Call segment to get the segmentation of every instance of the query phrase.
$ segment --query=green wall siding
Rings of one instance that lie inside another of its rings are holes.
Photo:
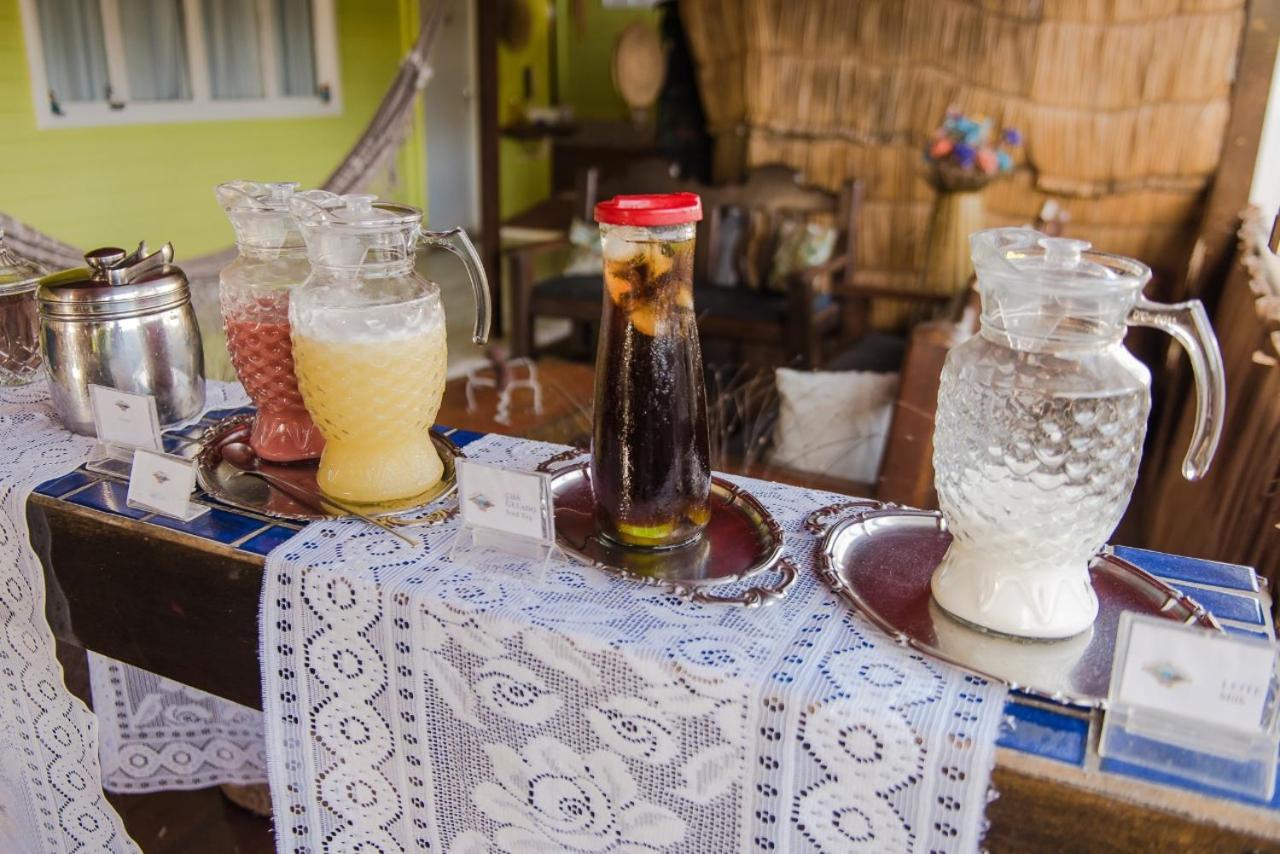
[[[297,180],[310,187],[324,180],[363,129],[396,71],[407,27],[404,19],[414,4],[396,0],[337,0],[337,12],[344,112],[335,117],[241,121],[219,121],[85,128],[36,130],[18,0],[0,0],[0,209],[77,246],[173,241],[180,260],[230,244],[232,233],[213,197],[213,186],[227,179]],[[425,189],[421,180],[424,146],[418,141],[402,154],[401,174],[416,179],[402,182],[404,199],[421,205]]]
[[[506,125],[517,118],[523,103],[523,69],[527,66],[533,71],[533,105],[548,105],[550,93],[550,45],[548,37],[551,5],[555,5],[556,55],[561,103],[573,106],[577,120],[620,120],[628,117],[628,109],[613,87],[611,66],[613,47],[620,32],[633,21],[643,21],[657,27],[658,12],[651,9],[604,9],[601,0],[585,0],[584,30],[580,35],[570,14],[570,0],[530,0],[531,34],[528,44],[518,52],[499,46],[499,122]],[[503,139],[500,144],[500,205],[503,218],[517,214],[548,198],[551,184],[549,144],[542,142],[528,142]]]
[[[557,0],[557,47],[561,96],[564,103],[573,104],[577,118],[591,120],[626,119],[630,114],[625,103],[615,90],[612,79],[612,55],[615,43],[622,30],[637,20],[657,28],[660,14],[655,9],[605,9],[600,0],[585,0],[584,33],[579,36],[569,10],[570,0]]]
[[[524,105],[524,68],[529,68],[532,74],[532,94],[531,105],[544,106],[549,103],[550,65],[548,34],[549,21],[543,0],[529,0],[531,23],[529,40],[522,50],[514,51],[500,41],[498,49],[498,91],[499,127],[519,121]],[[517,214],[549,196],[551,178],[548,148],[544,142],[501,138],[499,142],[500,196],[500,214],[503,219]]]

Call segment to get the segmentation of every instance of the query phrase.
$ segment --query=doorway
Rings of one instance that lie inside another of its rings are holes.
[[[474,4],[466,0],[434,0],[447,4],[446,13],[431,52],[432,77],[423,94],[426,132],[428,227],[438,229],[462,226],[474,235],[479,225],[478,139]],[[431,0],[421,0],[423,16],[427,14]]]

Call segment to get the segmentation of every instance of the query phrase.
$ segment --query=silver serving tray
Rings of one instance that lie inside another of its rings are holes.
[[[551,486],[554,506],[556,537],[559,547],[571,556],[607,572],[652,585],[665,587],[695,601],[737,604],[749,607],[768,605],[782,598],[798,576],[795,566],[783,556],[784,540],[782,531],[766,508],[747,492],[720,477],[712,477],[711,496],[712,516],[702,536],[691,545],[661,550],[629,548],[612,543],[598,534],[595,517],[595,502],[586,462],[552,471]],[[770,586],[754,586],[733,595],[717,595],[713,588],[743,580],[775,567],[780,577]],[[544,471],[565,458],[562,454],[539,466]]]
[[[196,462],[197,479],[201,488],[212,497],[225,504],[269,517],[302,521],[345,517],[342,512],[323,513],[306,506],[258,478],[235,475],[236,468],[221,458],[220,448],[227,443],[242,442],[247,444],[253,421],[253,414],[241,414],[224,419],[209,427],[202,436]],[[444,465],[444,473],[440,482],[422,494],[399,501],[371,507],[361,505],[361,511],[376,517],[394,516],[400,517],[450,494],[456,489],[455,459],[465,455],[452,441],[433,430],[430,435]],[[293,483],[310,492],[318,492],[316,480],[318,461],[314,460],[291,463],[275,463],[259,460],[258,470]],[[420,520],[402,518],[397,521],[408,523]]]
[[[1069,639],[1051,641],[1021,639],[987,631],[952,617],[934,602],[930,592],[930,577],[952,541],[941,514],[868,502],[857,502],[816,511],[810,518],[810,529],[820,533],[827,519],[842,512],[854,514],[828,529],[820,548],[819,575],[845,601],[900,643],[1027,693],[1059,702],[1088,707],[1105,707],[1120,614],[1126,610],[1221,630],[1215,619],[1196,602],[1132,564],[1108,553],[1099,554],[1090,566],[1092,582],[1100,604],[1099,616],[1091,629]]]

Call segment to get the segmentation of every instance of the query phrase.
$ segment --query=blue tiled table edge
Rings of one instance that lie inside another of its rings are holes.
[[[1117,545],[1112,552],[1196,600],[1214,615],[1226,630],[1274,639],[1270,596],[1265,583],[1250,567],[1178,556]],[[1010,693],[1005,709],[1005,725],[997,745],[1084,769],[1093,740],[1092,723],[1098,719],[1087,710],[1058,705],[1014,691]],[[1274,797],[1268,803],[1115,760],[1101,759],[1097,768],[1103,772],[1273,809],[1280,808],[1280,784]]]
[[[304,524],[262,517],[230,507],[199,490],[192,500],[211,505],[211,513],[186,523],[126,507],[124,483],[80,469],[37,486],[35,493],[179,531],[262,557],[297,533]],[[1147,550],[1117,546],[1113,552],[1197,600],[1221,622],[1226,630],[1275,638],[1268,592],[1250,567],[1171,555]],[[1005,722],[998,746],[1083,768],[1090,753],[1092,715],[1086,710],[1055,704],[1014,691],[1010,694],[1004,710]],[[1104,759],[1100,765],[1102,771],[1234,799],[1257,805],[1257,801],[1195,785],[1142,768]],[[166,432],[166,451],[178,454],[198,441],[199,431],[227,417],[252,412],[249,407],[211,411],[192,427]],[[462,449],[485,435],[481,433],[437,426],[438,430]],[[1280,786],[1276,796],[1267,806],[1280,809]]]
[[[270,518],[226,505],[199,489],[191,500],[211,506],[210,512],[192,521],[186,522],[127,507],[127,487],[123,482],[81,469],[38,485],[34,492],[45,496],[185,533],[258,556],[265,556],[276,546],[291,538],[305,523]],[[225,418],[253,412],[252,407],[212,410],[194,424],[164,432],[164,446],[167,453],[191,456],[204,430]],[[484,434],[437,425],[436,429],[461,449],[481,438]]]

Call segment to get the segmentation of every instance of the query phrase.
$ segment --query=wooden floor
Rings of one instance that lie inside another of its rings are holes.
[[[146,854],[269,854],[275,850],[271,820],[258,816],[226,799],[217,787],[207,789],[122,795],[108,793],[107,797],[122,817],[128,832]],[[72,693],[91,705],[86,655],[81,650],[59,643],[57,653],[64,670],[64,679]]]
[[[257,816],[227,800],[217,788],[181,792],[170,791],[138,795],[107,795],[124,821],[128,832],[146,854],[269,854],[275,850],[270,820]]]

